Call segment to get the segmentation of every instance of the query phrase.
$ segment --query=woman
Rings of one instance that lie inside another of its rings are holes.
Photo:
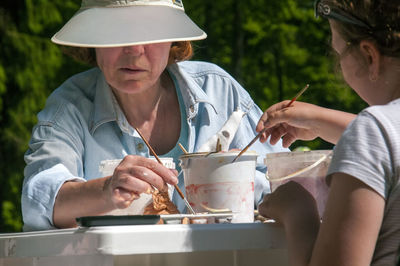
[[[103,214],[116,209],[126,208],[142,193],[150,193],[154,187],[160,190],[166,190],[166,184],[177,184],[183,190],[183,177],[148,158],[151,154],[136,129],[142,133],[159,156],[173,157],[176,163],[182,152],[177,144],[181,143],[189,152],[194,152],[220,129],[233,112],[240,109],[247,114],[242,121],[230,148],[242,148],[254,137],[256,124],[262,113],[244,89],[228,74],[220,68],[208,63],[183,61],[192,56],[191,40],[203,39],[206,35],[185,15],[182,3],[176,0],[150,1],[83,0],[81,9],[52,39],[54,43],[85,48],[84,54],[90,62],[94,51],[97,67],[71,77],[49,97],[45,108],[39,114],[25,158],[26,164],[22,198],[24,230],[75,227],[75,217]],[[268,189],[263,172],[258,171],[255,182],[255,203],[259,202]],[[111,176],[102,176],[99,170],[100,162],[110,159],[123,159]],[[286,150],[281,147],[275,148],[265,145],[258,144],[254,147],[261,156],[268,152]],[[184,212],[185,205],[175,192],[172,199],[180,211]]]
[[[400,110],[400,27],[399,18],[400,0],[355,0],[351,1],[339,0],[323,0],[316,3],[316,14],[329,19],[332,36],[332,47],[338,54],[343,74],[346,81],[370,107],[364,110],[357,116],[304,103],[297,102],[289,108],[284,108],[284,103],[277,104],[266,111],[259,122],[257,130],[267,127],[269,131],[261,138],[264,142],[267,136],[271,136],[272,143],[282,135],[286,146],[298,139],[312,139],[319,135],[334,144],[338,140],[326,180],[330,186],[329,198],[321,224],[317,211],[315,201],[310,194],[297,183],[291,182],[280,187],[273,193],[265,197],[263,203],[259,205],[260,213],[276,220],[284,225],[287,238],[291,265],[396,265],[398,249],[400,245]]]

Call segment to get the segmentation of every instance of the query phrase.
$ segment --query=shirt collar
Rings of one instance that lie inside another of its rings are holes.
[[[93,123],[90,129],[92,135],[96,129],[101,125],[105,123],[117,120],[117,114],[113,102],[113,98],[114,96],[110,87],[106,81],[104,76],[99,69],[99,73],[96,84],[96,88],[94,100],[94,104]]]
[[[126,117],[118,103],[118,102],[114,94],[112,92],[111,94],[112,102],[116,116],[116,120],[118,125],[122,131],[130,135],[134,135],[134,130],[132,126],[129,123]]]
[[[198,84],[194,81],[192,77],[181,68],[179,64],[172,64],[168,66],[167,70],[175,77],[179,87],[181,91],[182,97],[185,105],[187,117],[188,119],[192,118],[197,115],[198,111],[198,103],[202,102],[210,104],[213,109],[217,115],[217,109],[209,99],[209,97]]]

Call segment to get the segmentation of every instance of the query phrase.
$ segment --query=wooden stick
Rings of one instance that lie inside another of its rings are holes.
[[[162,162],[157,155],[151,146],[146,139],[136,127],[135,128],[135,129],[138,133],[149,149],[158,162],[163,165]],[[176,190],[180,196],[184,201],[186,205],[190,212],[194,213],[194,211],[190,205],[182,192],[179,187],[175,184],[174,186]]]
[[[179,147],[180,147],[184,154],[188,154],[187,150],[185,149],[181,143],[178,143]]]
[[[146,145],[149,149],[153,155],[160,164],[162,164],[162,162],[157,155],[151,146],[146,139],[136,127],[135,129],[138,133],[142,139],[145,143]]]
[[[286,107],[286,108],[290,106],[291,106],[292,103],[299,97],[308,89],[309,85],[308,83],[304,88],[295,95],[295,97],[293,97]]]

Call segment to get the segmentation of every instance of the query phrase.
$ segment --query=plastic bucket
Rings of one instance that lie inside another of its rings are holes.
[[[207,212],[211,210],[215,211],[228,210],[233,211],[232,223],[245,223],[254,221],[254,183],[257,155],[255,152],[245,152],[239,159],[232,163],[233,160],[239,152],[220,152],[218,153],[197,153],[185,154],[180,157],[181,165],[184,175],[184,182],[188,201],[196,213]]]
[[[290,181],[294,181],[300,184],[312,194],[316,201],[319,213],[321,218],[325,207],[329,190],[325,180],[326,174],[330,163],[332,152],[331,150],[315,150],[311,151],[301,151],[287,152],[271,153],[266,155],[265,162],[267,169],[266,176],[270,183],[271,191],[273,191],[281,185]]]
[[[152,202],[152,195],[150,194],[142,193],[138,199],[134,200],[130,206],[124,209],[116,209],[106,214],[108,215],[139,215],[143,214],[146,206]],[[104,176],[108,176],[113,175],[115,169],[120,163],[123,159],[115,159],[113,160],[105,160],[100,163],[99,169],[100,173]],[[173,158],[160,158],[160,159],[164,166],[170,169],[175,169],[175,163],[173,162]],[[169,196],[171,200],[174,187],[169,185]],[[153,160],[157,160],[153,157],[149,158]]]

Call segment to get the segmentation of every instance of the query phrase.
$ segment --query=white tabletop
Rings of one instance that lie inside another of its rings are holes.
[[[0,234],[0,265],[12,265],[13,260],[21,265],[22,258],[27,261],[26,265],[36,265],[38,259],[49,258],[57,257],[60,261],[62,257],[69,258],[82,256],[86,259],[93,257],[108,262],[101,265],[129,265],[119,262],[128,260],[136,255],[144,255],[154,258],[163,254],[174,254],[182,255],[191,253],[207,255],[226,254],[231,257],[239,252],[240,254],[251,253],[254,260],[259,255],[263,255],[275,250],[279,256],[286,253],[284,233],[280,226],[272,223],[263,224],[259,223],[241,224],[199,224],[185,225],[179,224],[157,225],[111,226],[41,231],[9,234]],[[171,261],[163,265],[178,265]],[[152,263],[146,263],[150,265],[161,265]],[[64,265],[74,265],[69,263]]]

